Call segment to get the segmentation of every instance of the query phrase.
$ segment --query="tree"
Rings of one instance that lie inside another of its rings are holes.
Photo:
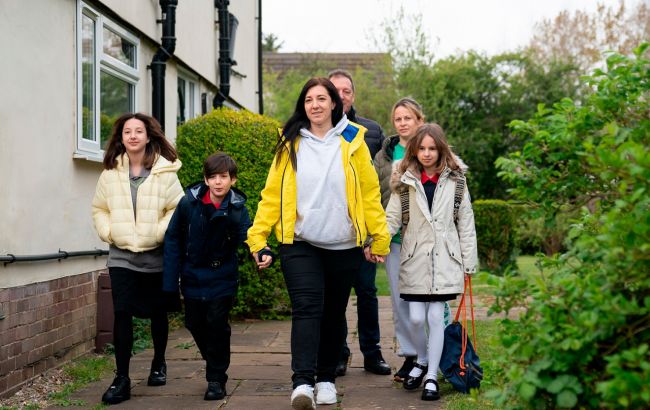
[[[326,76],[329,71],[338,67],[327,58],[328,54],[324,53],[316,57],[310,56],[301,67],[283,72],[278,72],[265,68],[263,79],[264,83],[264,97],[266,114],[284,123],[293,112],[301,89],[309,78],[315,76]],[[371,69],[358,66],[351,70],[355,85],[355,109],[359,115],[375,120],[386,130],[392,128],[390,121],[390,112],[392,105],[398,98],[390,59],[386,58],[379,62],[374,64]]]
[[[545,408],[650,408],[650,260],[649,256],[650,232],[650,153],[650,61],[647,57],[648,43],[635,50],[633,58],[614,53],[606,59],[606,70],[598,69],[584,81],[594,91],[580,104],[564,99],[550,107],[541,105],[532,120],[512,122],[513,131],[528,141],[521,149],[496,162],[503,178],[514,186],[512,194],[534,207],[550,221],[567,206],[582,210],[582,215],[571,225],[567,252],[554,258],[545,258],[542,265],[553,269],[540,275],[516,275],[505,278],[501,284],[493,311],[507,311],[516,305],[524,309],[518,321],[505,320],[501,340],[508,352],[495,368],[502,367],[505,383],[500,391],[492,393],[500,405],[512,408],[532,407]]]
[[[506,198],[506,186],[498,180],[494,162],[497,158],[521,147],[525,141],[511,133],[507,125],[513,119],[531,117],[538,103],[550,103],[565,96],[574,96],[577,89],[569,79],[576,68],[572,65],[556,62],[543,66],[525,55],[509,53],[491,57],[471,51],[464,54],[439,60],[430,66],[416,62],[404,65],[398,73],[398,88],[401,95],[412,96],[422,104],[427,120],[439,123],[445,130],[454,149],[469,166],[471,175],[468,181],[474,199]]]
[[[601,61],[601,53],[605,51],[614,51],[621,54],[630,55],[635,47],[642,42],[650,39],[650,10],[647,0],[640,0],[628,11],[624,0],[621,0],[617,8],[600,4],[594,14],[579,10],[572,14],[568,11],[563,11],[553,19],[546,19],[535,25],[535,32],[529,47],[534,56],[546,63],[556,60],[571,61],[580,67],[582,71],[586,72],[594,67],[597,62]]]
[[[284,43],[284,41],[280,42],[278,37],[275,34],[271,33],[267,35],[263,35],[263,39],[262,50],[265,52],[278,52]]]

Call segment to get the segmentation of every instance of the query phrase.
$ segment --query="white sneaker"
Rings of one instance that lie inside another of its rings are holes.
[[[294,410],[315,410],[314,395],[314,388],[307,384],[303,384],[296,387],[293,391],[291,397],[291,405]]]
[[[337,392],[334,383],[328,382],[320,382],[316,384],[316,404],[337,404]]]

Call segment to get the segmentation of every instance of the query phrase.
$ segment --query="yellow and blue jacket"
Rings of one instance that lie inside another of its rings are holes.
[[[368,237],[372,237],[371,252],[378,255],[385,255],[389,253],[390,238],[386,222],[386,216],[382,206],[378,178],[372,162],[368,148],[364,141],[365,128],[350,121],[341,134],[341,149],[346,185],[348,212],[357,233],[357,245],[362,246]],[[261,193],[261,198],[253,225],[248,231],[248,238],[246,242],[252,252],[257,252],[267,246],[267,239],[273,228],[276,237],[281,244],[292,244],[294,239],[294,230],[297,212],[296,174],[286,150],[279,156],[275,157],[268,174],[265,187]],[[302,136],[295,139],[297,151]]]

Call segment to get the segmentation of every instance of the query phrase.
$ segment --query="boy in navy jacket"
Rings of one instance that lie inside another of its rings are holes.
[[[204,181],[196,183],[189,187],[175,210],[166,233],[164,243],[164,265],[163,288],[164,292],[178,292],[179,280],[185,303],[185,325],[192,335],[206,363],[206,376],[208,386],[204,400],[219,400],[225,397],[226,373],[230,363],[230,342],[231,330],[228,319],[238,284],[238,267],[237,248],[244,243],[251,221],[245,205],[246,195],[232,186],[237,178],[237,165],[231,157],[219,152],[209,156],[204,163]]]

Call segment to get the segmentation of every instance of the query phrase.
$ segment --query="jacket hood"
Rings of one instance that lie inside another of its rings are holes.
[[[192,202],[201,201],[208,189],[208,187],[203,181],[199,181],[192,184],[186,189],[186,193]],[[230,203],[234,206],[239,207],[244,205],[247,199],[247,197],[243,192],[232,186],[229,192],[225,198],[222,204],[226,204]]]
[[[387,161],[392,161],[394,151],[395,147],[399,142],[399,137],[398,135],[394,135],[392,136],[384,139],[383,143],[382,144],[381,152],[383,152],[385,156]]]
[[[165,157],[158,155],[154,161],[151,171],[152,174],[156,174],[166,172],[177,172],[181,168],[182,164],[179,158],[172,162],[166,159]],[[129,160],[127,155],[126,156],[126,152],[117,158],[117,170],[122,171],[128,169]]]

